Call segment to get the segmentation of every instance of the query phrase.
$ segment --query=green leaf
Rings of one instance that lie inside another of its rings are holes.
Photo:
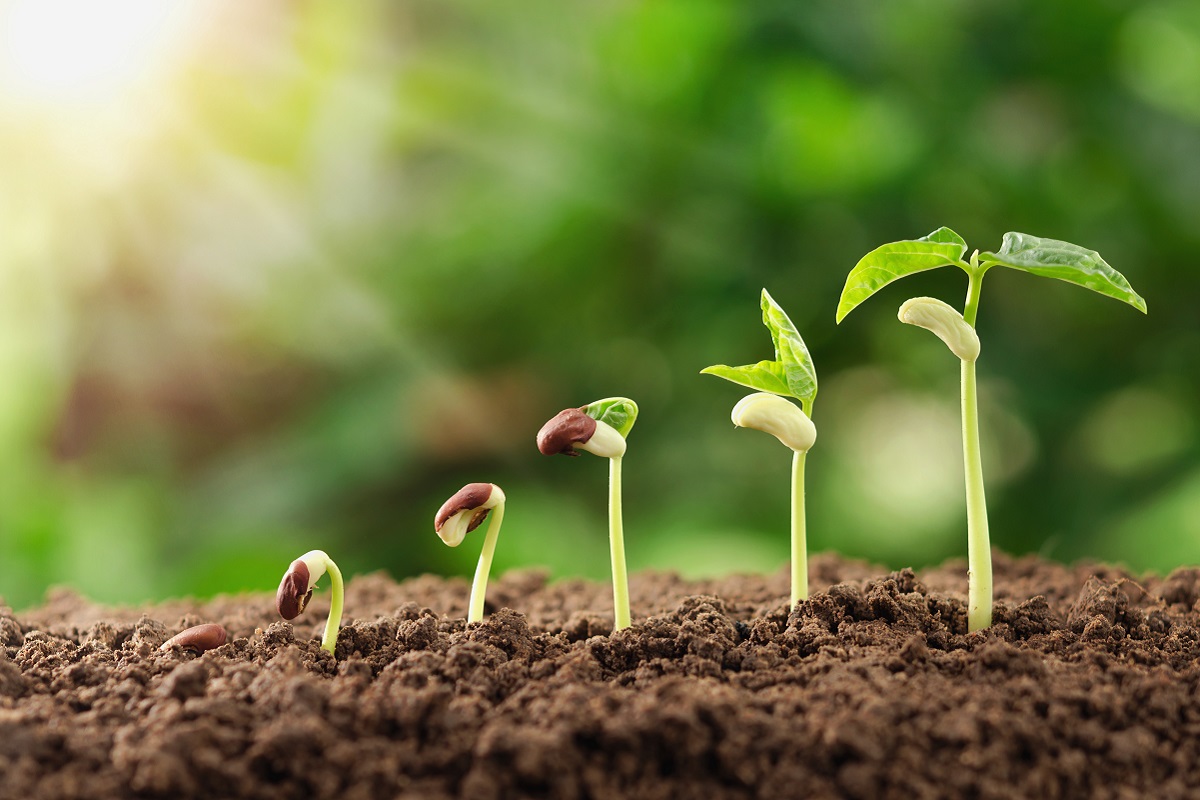
[[[845,316],[867,298],[896,279],[912,274],[954,264],[968,270],[962,260],[967,248],[965,241],[950,228],[942,227],[924,237],[914,240],[904,240],[883,245],[864,256],[850,272],[840,298],[835,321],[840,323]]]
[[[638,406],[632,399],[621,397],[613,397],[593,402],[583,409],[586,414],[594,419],[604,422],[616,430],[623,438],[627,436],[636,421],[638,414]]]
[[[1107,263],[1097,252],[1067,242],[1033,236],[1017,232],[1009,232],[1004,235],[1001,248],[995,253],[985,253],[980,256],[982,262],[988,261],[1039,276],[1054,278],[1076,284],[1126,303],[1145,313],[1147,309],[1145,300],[1133,290],[1126,278]]]
[[[800,400],[807,414],[811,412],[811,407],[817,393],[817,379],[810,353],[792,321],[764,288],[761,300],[763,322],[771,334],[776,360],[741,366],[714,365],[703,369],[700,373],[716,375],[737,384],[757,390]]]
[[[958,257],[960,258],[967,248],[965,240],[953,230],[943,226],[916,241],[924,241],[936,243],[959,245],[962,248]]]
[[[776,360],[782,368],[784,381],[788,389],[787,394],[801,401],[808,408],[814,400],[818,389],[815,370],[810,353],[795,326],[787,315],[764,288],[762,292],[761,303],[763,323],[771,333]]]
[[[701,374],[712,374],[743,386],[760,391],[789,397],[790,391],[782,365],[775,361],[762,361],[754,365],[732,367],[724,365],[713,365],[702,370]]]

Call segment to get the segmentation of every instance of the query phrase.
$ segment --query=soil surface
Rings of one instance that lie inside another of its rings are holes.
[[[995,623],[989,631],[967,634],[962,562],[915,574],[819,556],[812,563],[813,596],[788,613],[786,574],[688,582],[667,574],[638,574],[631,580],[634,626],[612,635],[609,586],[579,581],[551,583],[529,571],[492,580],[485,622],[464,626],[469,587],[464,580],[423,577],[399,583],[377,573],[350,580],[336,660],[318,647],[329,595],[320,589],[295,625],[279,621],[270,595],[167,603],[136,611],[95,606],[70,593],[54,593],[40,609],[15,615],[0,608],[0,798],[48,798],[572,798],[1176,798],[1200,796],[1200,629],[1200,569],[1181,569],[1166,577],[1134,576],[1115,568],[997,557]],[[225,626],[229,642],[202,655],[158,646],[186,627],[209,621]]]

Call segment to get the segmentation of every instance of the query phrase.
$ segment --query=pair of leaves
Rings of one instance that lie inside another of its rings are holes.
[[[1014,232],[1005,233],[1000,250],[981,254],[969,264],[962,260],[968,247],[962,237],[948,228],[943,227],[920,239],[894,242],[875,249],[862,258],[849,274],[839,302],[836,319],[840,323],[845,316],[867,298],[896,279],[919,272],[950,265],[958,266],[970,274],[974,270],[979,274],[996,265],[1069,282],[1124,302],[1146,313],[1145,300],[1134,291],[1123,275],[1111,267],[1097,252],[1066,242]]]
[[[613,397],[593,402],[583,408],[584,413],[595,420],[603,422],[616,430],[625,439],[636,421],[639,409],[636,403],[632,399],[621,397]]]
[[[811,408],[817,392],[817,378],[810,354],[795,325],[764,288],[761,303],[764,325],[770,330],[775,353],[774,361],[761,361],[756,364],[735,367],[716,365],[705,368],[701,373],[715,375],[752,389],[799,399],[806,413],[811,414]]]

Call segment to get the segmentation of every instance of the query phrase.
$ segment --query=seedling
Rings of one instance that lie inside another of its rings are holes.
[[[791,606],[807,598],[808,590],[804,476],[806,455],[816,438],[816,430],[810,418],[817,390],[817,378],[809,351],[791,320],[764,288],[761,297],[762,319],[771,334],[776,359],[738,367],[718,365],[705,368],[701,374],[712,374],[759,391],[744,398],[735,405],[731,417],[736,426],[758,429],[773,435],[793,451],[791,494]],[[790,397],[800,400],[800,408],[785,398]]]
[[[340,570],[324,551],[312,550],[291,563],[281,582],[277,594],[277,610],[282,618],[289,621],[297,617],[307,606],[317,581],[328,571],[332,585],[331,605],[320,647],[334,655],[344,600],[344,586]]]
[[[913,298],[900,307],[900,321],[929,329],[939,336],[961,361],[961,397],[968,535],[968,625],[971,632],[990,626],[992,613],[992,568],[979,436],[975,364],[980,346],[974,331],[983,276],[995,265],[1073,283],[1121,301],[1145,313],[1147,305],[1121,274],[1104,261],[1097,252],[1070,243],[1013,232],[1005,233],[999,251],[982,253],[975,249],[967,262],[963,260],[968,246],[958,234],[945,226],[920,239],[898,241],[876,248],[861,259],[848,276],[835,317],[838,323],[864,300],[894,280],[923,271],[953,265],[965,270],[969,280],[963,313],[933,298]]]
[[[188,628],[165,642],[160,647],[160,651],[168,651],[175,647],[200,653],[222,646],[227,640],[227,632],[222,626],[212,623],[207,623]]]
[[[555,416],[542,427],[537,436],[538,450],[545,455],[560,454],[577,457],[579,449],[609,459],[610,469],[609,492],[609,523],[614,602],[615,631],[631,625],[626,564],[624,548],[621,497],[621,466],[626,447],[626,437],[636,421],[638,410],[636,403],[628,398],[614,397],[594,402],[584,407],[566,409]]]
[[[435,517],[435,530],[444,543],[452,547],[457,547],[469,532],[475,529],[493,511],[473,581],[467,620],[468,624],[482,620],[488,578],[496,544],[502,521],[506,496],[499,486],[488,483],[472,483],[465,486],[448,499],[441,507]]]

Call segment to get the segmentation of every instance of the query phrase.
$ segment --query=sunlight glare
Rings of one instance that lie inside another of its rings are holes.
[[[186,26],[191,3],[186,0],[106,0],[100,3],[69,0],[0,0],[0,82],[10,93],[30,102],[49,105],[80,105],[103,104],[131,90],[166,67]]]

